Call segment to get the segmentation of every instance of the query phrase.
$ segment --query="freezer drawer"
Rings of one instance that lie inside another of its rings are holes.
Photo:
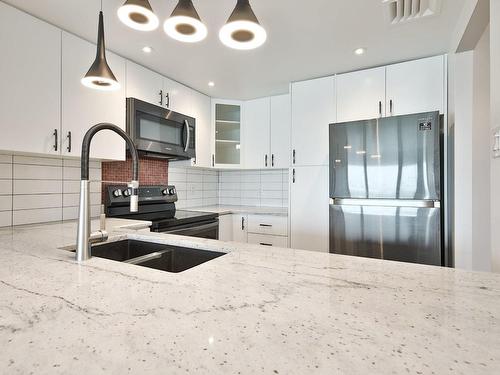
[[[441,236],[441,212],[439,207],[434,208],[422,207],[339,205],[331,204],[330,209],[330,253],[367,257],[440,266],[442,265]]]

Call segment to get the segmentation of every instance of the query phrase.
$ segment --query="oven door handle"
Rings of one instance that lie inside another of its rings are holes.
[[[184,122],[185,128],[186,126],[187,137],[185,146],[184,151],[186,153],[188,151],[190,142],[190,129],[188,120],[185,119]]]
[[[183,232],[187,233],[195,231],[206,230],[218,228],[219,224],[218,221],[213,223],[203,225],[187,227],[185,228],[170,230],[168,230],[162,233],[171,234],[181,233]]]

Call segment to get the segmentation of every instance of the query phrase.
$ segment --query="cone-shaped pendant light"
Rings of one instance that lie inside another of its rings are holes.
[[[126,25],[136,30],[143,31],[151,31],[155,29],[159,26],[159,19],[154,13],[148,0],[128,0],[118,9],[117,13],[120,20]]]
[[[237,0],[236,6],[225,25],[221,29],[219,33],[219,37],[222,43],[230,48],[244,50],[253,49],[258,47],[265,43],[267,36],[265,29],[261,26],[250,5],[249,0]]]
[[[97,47],[96,59],[85,76],[81,81],[82,84],[90,88],[99,90],[110,91],[119,89],[120,85],[110,68],[106,60],[105,51],[104,23],[103,18],[103,12],[100,10],[99,17]]]
[[[184,42],[191,43],[198,42],[206,38],[207,34],[207,28],[202,22],[191,0],[179,0],[177,5],[168,19],[164,22],[164,29],[165,33],[174,39]]]

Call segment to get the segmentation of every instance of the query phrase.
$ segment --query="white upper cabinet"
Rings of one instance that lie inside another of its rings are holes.
[[[337,122],[344,122],[376,118],[385,116],[385,67],[371,69],[338,75],[337,76]]]
[[[242,149],[244,154],[243,164],[246,169],[255,169],[266,168],[271,165],[270,144],[270,109],[271,99],[267,97],[244,102],[245,112],[243,131]]]
[[[291,119],[291,99],[289,94],[271,97],[271,160],[271,167],[276,168],[288,168],[290,159],[290,141]]]
[[[214,142],[213,153],[211,156],[211,166],[218,168],[241,168],[242,164],[241,143],[242,145],[242,123],[244,116],[243,102],[239,101],[216,99],[211,100],[212,105],[211,110],[213,142]]]
[[[0,47],[2,54],[0,61],[0,125],[3,131],[0,140],[0,149],[5,150],[52,154],[59,154],[60,144],[56,144],[56,134],[59,142],[60,113],[61,31],[54,27],[0,2]]]
[[[62,154],[70,156],[80,156],[83,137],[89,128],[98,123],[106,122],[114,124],[125,130],[126,126],[126,102],[125,97],[126,75],[125,60],[118,56],[108,51],[106,55],[109,65],[121,86],[120,90],[112,91],[101,91],[88,88],[82,85],[80,81],[87,72],[95,57],[97,46],[63,31],[62,49]],[[94,138],[91,147],[91,157],[100,159],[125,160],[125,141],[118,135],[108,130],[97,133]],[[71,151],[68,135],[71,131]]]
[[[291,248],[325,252],[329,251],[329,166],[309,166],[307,167],[298,167],[292,168],[290,175],[291,182],[290,189],[290,222]]]
[[[213,152],[212,145],[213,145],[212,138],[211,115],[211,98],[205,95],[197,92],[193,96],[193,112],[192,116],[196,118],[196,157],[194,165],[200,167],[208,168],[211,167],[211,156]]]
[[[193,116],[194,112],[193,100],[195,91],[175,81],[171,80],[167,78],[164,78],[163,90],[165,97],[165,105],[167,108],[179,113],[189,116]]]
[[[165,98],[163,94],[163,77],[157,73],[132,62],[128,61],[126,63],[126,74],[127,78],[126,87],[126,96],[134,98],[156,105],[160,106],[165,103]]]
[[[291,131],[292,165],[328,165],[329,161],[329,124],[336,122],[335,77],[331,76],[312,80],[292,83],[292,127]]]
[[[445,56],[438,56],[429,58],[387,66],[387,99],[386,103],[387,115],[400,115],[433,111],[437,111],[444,112],[444,99],[445,101],[444,89],[445,81],[444,76],[445,68],[444,64]]]

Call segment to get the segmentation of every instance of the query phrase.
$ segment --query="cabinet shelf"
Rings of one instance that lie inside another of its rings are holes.
[[[220,120],[216,120],[216,124],[217,123],[227,124],[240,125],[240,121],[236,121]]]
[[[232,140],[220,139],[216,139],[216,142],[225,143],[240,143],[240,141],[238,140]]]

